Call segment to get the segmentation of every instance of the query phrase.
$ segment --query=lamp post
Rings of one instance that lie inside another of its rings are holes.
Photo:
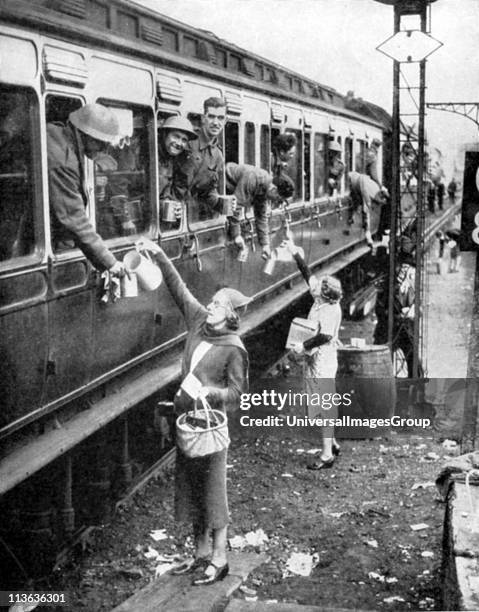
[[[415,302],[411,354],[405,355],[408,365],[408,375],[417,378],[423,376],[420,361],[421,339],[421,310],[423,246],[422,241],[424,230],[424,206],[425,140],[424,135],[426,58],[443,44],[428,34],[428,15],[431,5],[435,0],[374,0],[394,7],[394,34],[378,46],[378,50],[394,60],[393,71],[392,163],[391,214],[388,313],[388,343],[394,352],[396,341],[403,334],[412,334],[406,328],[408,321],[395,321],[394,304],[394,297],[397,292],[397,271],[398,259],[402,250],[398,238],[405,228],[401,203],[403,195],[401,181],[401,127],[408,116],[415,115],[418,123],[416,156],[417,164],[417,184],[415,218],[411,220],[415,226]],[[417,86],[411,87],[409,83],[401,88],[401,64],[415,64],[419,66],[419,81]],[[401,91],[407,91],[410,96],[417,91],[419,99],[414,113],[401,112]],[[404,27],[403,21],[417,22],[415,28]],[[408,195],[412,195],[411,188],[407,186]],[[408,137],[408,146],[413,145]]]

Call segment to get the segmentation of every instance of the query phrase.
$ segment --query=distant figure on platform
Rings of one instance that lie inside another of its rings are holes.
[[[452,178],[447,188],[449,199],[451,204],[454,204],[456,195],[457,187],[457,186],[456,182],[454,178]]]
[[[446,238],[444,234],[440,229],[435,234],[436,239],[437,243],[437,270],[438,274],[442,275],[444,270],[444,254],[445,250]]]
[[[291,252],[304,279],[308,285],[314,301],[307,318],[317,325],[317,332],[314,337],[293,347],[294,352],[301,356],[303,361],[303,375],[305,382],[305,387],[309,397],[317,394],[323,397],[325,393],[335,394],[336,390],[335,379],[338,366],[337,349],[339,342],[339,333],[342,315],[340,304],[342,289],[340,281],[332,276],[314,277],[292,240],[285,240],[284,245]],[[340,451],[340,447],[337,443],[334,436],[334,426],[327,425],[321,427],[322,441],[322,451],[318,458],[308,465],[308,469],[317,470],[332,468],[336,457]],[[308,417],[315,418],[330,419],[336,416],[333,410],[309,404],[308,409]]]
[[[435,214],[435,204],[436,190],[434,184],[430,179],[426,179],[425,183],[426,187],[426,197],[428,209],[431,214]]]
[[[448,238],[447,245],[449,252],[449,273],[454,273],[459,272],[460,260],[459,246],[455,238],[452,234],[446,233]]]
[[[436,187],[437,198],[438,208],[441,211],[443,211],[443,204],[445,192],[445,186],[441,179]]]

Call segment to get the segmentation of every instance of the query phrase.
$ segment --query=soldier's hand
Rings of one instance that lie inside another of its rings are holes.
[[[159,253],[161,252],[161,248],[156,243],[151,240],[147,238],[143,237],[135,243],[136,248],[141,251],[142,250],[146,250],[155,253]]]
[[[183,205],[181,202],[177,201],[175,201],[174,204],[174,214],[176,219],[179,220],[182,218],[183,212]]]
[[[109,269],[109,273],[112,275],[120,278],[124,276],[127,272],[123,263],[117,260]]]
[[[262,251],[261,256],[263,259],[268,260],[271,256],[271,249],[269,245],[265,245],[262,247]]]

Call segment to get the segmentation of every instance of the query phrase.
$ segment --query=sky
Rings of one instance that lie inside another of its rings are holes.
[[[137,3],[193,26],[207,30],[237,45],[334,88],[344,95],[351,89],[356,96],[378,104],[390,112],[392,105],[392,60],[376,50],[377,46],[393,34],[393,7],[371,0],[137,0]],[[443,46],[429,57],[426,70],[426,102],[479,102],[479,0],[437,0],[431,6],[431,35],[442,42]],[[468,119],[450,113],[427,110],[426,128],[430,146],[439,148],[443,152],[446,175],[451,171],[461,145],[467,142],[479,142],[478,127]],[[418,73],[405,65],[404,69],[410,85],[414,85],[412,78]],[[402,108],[406,109],[406,95],[402,100]]]

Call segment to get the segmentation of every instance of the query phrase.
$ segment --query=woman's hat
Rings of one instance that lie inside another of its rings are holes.
[[[241,308],[247,305],[251,302],[251,298],[246,296],[239,291],[232,288],[225,287],[220,290],[222,292],[226,295],[230,302],[234,310]]]
[[[99,104],[94,103],[92,104],[87,104],[69,114],[69,120],[77,129],[95,139],[106,142],[113,142],[119,137],[120,126],[117,118],[111,109]]]
[[[182,132],[186,134],[189,140],[194,140],[198,138],[198,136],[194,130],[192,125],[190,121],[186,118],[176,115],[174,116],[168,117],[160,127],[161,130],[177,130]]]

